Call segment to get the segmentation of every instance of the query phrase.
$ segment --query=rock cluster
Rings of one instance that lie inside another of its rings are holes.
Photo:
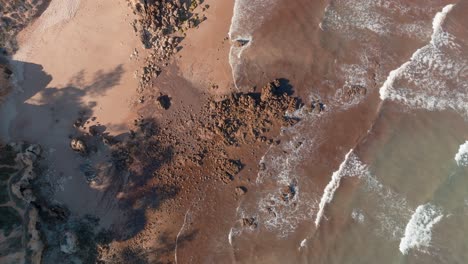
[[[84,140],[83,140],[79,138],[72,138],[70,143],[70,147],[76,152],[83,154],[86,154],[88,151],[87,145],[85,144]]]
[[[151,1],[135,0],[128,0],[135,14],[139,17],[132,24],[135,31],[138,34],[145,49],[151,49],[150,55],[146,60],[146,64],[140,77],[139,90],[140,91],[149,84],[152,78],[156,77],[161,73],[162,67],[167,66],[169,60],[180,49],[179,45],[183,37],[184,32],[191,28],[198,26],[206,17],[201,17],[193,11],[203,2],[200,0],[193,1],[183,0],[155,0]]]
[[[2,59],[0,54],[0,100],[1,102],[10,91],[11,90],[11,86],[10,79],[12,74],[13,74],[6,62],[2,64]]]
[[[224,158],[218,157],[220,158],[215,158],[215,169],[214,174],[218,177],[225,183],[229,183],[229,182],[234,180],[234,176],[238,174],[242,168],[243,166],[240,160],[235,160]]]
[[[16,39],[16,35],[44,10],[44,9],[50,2],[50,0],[18,0],[14,1],[8,0],[0,0],[0,50],[6,53],[11,54],[15,52],[18,48]]]
[[[12,261],[20,263],[41,263],[43,250],[45,246],[39,229],[41,224],[40,214],[40,210],[36,205],[40,204],[39,200],[34,190],[33,183],[37,176],[35,170],[37,160],[40,158],[42,151],[40,145],[28,145],[21,143],[17,144],[11,144],[6,146],[0,145],[0,191],[1,195],[0,210],[0,228],[3,232],[3,236],[0,240],[2,247],[0,250],[0,256],[10,256]],[[16,254],[21,251],[28,252],[28,254]],[[20,241],[21,243],[11,243],[11,241]]]
[[[212,101],[208,104],[207,109],[210,120],[206,127],[209,131],[221,137],[226,145],[236,145],[242,143],[251,143],[257,141],[266,141],[267,139],[263,135],[269,131],[275,124],[281,126],[290,126],[296,123],[297,119],[287,117],[285,113],[297,110],[300,104],[298,98],[290,96],[285,89],[281,85],[279,80],[276,80],[263,87],[261,94],[249,93],[241,93],[233,94],[228,98],[218,102]]]

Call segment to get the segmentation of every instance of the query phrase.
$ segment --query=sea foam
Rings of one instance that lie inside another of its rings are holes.
[[[465,143],[459,146],[458,152],[456,153],[455,158],[454,158],[458,166],[468,166],[468,141],[465,141]]]
[[[429,43],[423,47],[415,51],[409,61],[405,62],[398,68],[390,72],[387,78],[379,91],[381,100],[392,100],[397,101],[413,108],[418,108],[430,110],[442,110],[451,109],[468,118],[468,90],[467,67],[468,61],[461,40],[457,39],[455,36],[444,30],[442,26],[448,14],[455,5],[447,5],[439,12],[435,16],[433,20],[432,27],[433,32]]]
[[[430,246],[430,244],[432,237],[432,230],[435,224],[437,224],[443,217],[441,209],[431,204],[425,204],[417,207],[414,213],[406,226],[404,235],[401,239],[399,249],[402,254],[408,254],[411,249],[416,249],[423,252],[426,252],[426,248]]]
[[[334,0],[326,7],[323,21],[319,24],[321,31],[327,31],[329,30],[338,32],[346,38],[354,39],[358,38],[360,39],[364,36],[359,32],[363,32],[366,34],[370,32],[382,36],[401,35],[405,36],[423,38],[427,37],[429,28],[425,25],[423,20],[418,20],[413,14],[427,12],[427,5],[422,6],[406,1],[392,1],[391,4],[386,1],[364,0]],[[396,20],[395,17],[411,17],[411,22],[404,22]]]

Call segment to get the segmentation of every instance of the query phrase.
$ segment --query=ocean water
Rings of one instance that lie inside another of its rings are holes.
[[[243,199],[236,210],[236,219],[254,217],[258,228],[244,228],[235,220],[225,236],[227,248],[236,263],[468,263],[468,125],[468,19],[464,17],[468,10],[468,1],[397,1],[345,0],[316,1],[258,0],[252,1],[236,0],[230,33],[231,40],[243,40],[246,45],[232,45],[230,60],[236,85],[241,90],[277,78],[286,78],[306,103],[319,99],[326,107],[322,113],[315,115],[302,110],[290,114],[302,118],[297,125],[282,131],[280,145],[270,147],[261,160],[254,190]],[[357,87],[366,90],[365,94],[349,96],[349,91]]]

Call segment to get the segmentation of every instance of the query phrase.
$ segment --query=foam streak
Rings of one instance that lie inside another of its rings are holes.
[[[340,165],[337,171],[335,171],[332,175],[331,180],[327,185],[324,190],[324,192],[319,205],[319,210],[316,217],[315,223],[316,227],[318,227],[323,216],[326,204],[330,203],[332,200],[335,192],[338,188],[340,184],[340,181],[343,176],[343,172],[345,168],[348,161],[349,157],[353,151],[353,149],[351,149],[345,156],[344,160]]]

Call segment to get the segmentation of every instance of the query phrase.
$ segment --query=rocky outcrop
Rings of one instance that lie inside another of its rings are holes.
[[[150,1],[136,0],[127,0],[133,11],[138,17],[132,24],[136,33],[139,35],[144,48],[151,50],[150,55],[146,60],[146,65],[144,66],[140,77],[139,92],[150,83],[152,78],[159,76],[163,67],[167,66],[168,62],[174,54],[178,52],[180,48],[179,45],[183,38],[186,31],[191,28],[196,27],[207,18],[196,13],[195,10],[204,1],[198,0],[194,1],[184,0],[179,0],[175,1],[169,0]],[[210,6],[206,5],[200,10],[203,11]]]
[[[9,0],[0,0],[0,51],[10,54],[14,53],[18,48],[16,39],[16,35],[24,28],[35,18],[41,14],[50,2],[50,0],[17,0],[13,1]]]
[[[12,72],[7,64],[1,62],[1,54],[0,57],[0,103],[10,91],[11,89],[11,85],[10,81],[12,74]]]
[[[5,231],[8,225],[0,227],[4,230],[4,239],[0,241],[0,249],[8,248],[7,252],[0,252],[1,260],[10,261],[15,258],[17,262],[41,263],[43,250],[45,246],[41,237],[41,233],[39,229],[40,223],[39,209],[34,205],[37,199],[34,193],[32,183],[36,176],[34,168],[38,159],[40,158],[42,151],[40,145],[28,145],[20,143],[0,147],[1,156],[6,158],[0,160],[0,169],[2,172],[2,181],[1,192],[8,195],[2,199],[3,204],[2,208],[12,213],[3,213],[0,215],[0,222],[7,223],[14,221],[17,226],[7,233]],[[19,245],[13,246],[12,241],[23,241]],[[19,218],[14,220],[12,212]]]
[[[275,80],[262,88],[262,92],[258,94],[252,93],[243,93],[233,94],[226,99],[218,102],[212,100],[207,106],[207,111],[210,119],[206,127],[211,132],[221,137],[226,145],[237,145],[240,143],[252,143],[258,141],[268,141],[263,135],[275,126],[290,126],[296,123],[297,119],[286,117],[286,112],[293,112],[298,109],[299,105],[298,98],[290,96],[285,86],[281,84],[279,80]]]

